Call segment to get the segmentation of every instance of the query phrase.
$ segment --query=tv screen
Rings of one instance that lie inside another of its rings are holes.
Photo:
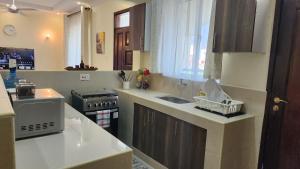
[[[16,48],[12,48],[0,47],[0,69],[9,69],[9,59],[16,59],[17,63],[17,69],[24,70],[34,70],[34,49]]]

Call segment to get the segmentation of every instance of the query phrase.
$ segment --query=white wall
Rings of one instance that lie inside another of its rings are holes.
[[[35,58],[36,70],[63,70],[64,66],[64,31],[63,16],[51,13],[41,12],[33,11],[35,12],[26,12],[24,15],[7,13],[0,13],[0,46],[3,47],[30,48],[35,49]],[[8,36],[4,34],[2,30],[4,25],[11,24],[15,26],[17,30],[17,34],[13,36]],[[50,39],[46,40],[45,37],[46,33],[51,35]]]
[[[93,8],[92,21],[92,65],[98,67],[99,70],[102,70],[109,71],[113,70],[113,60],[114,38],[114,12],[116,12],[133,6],[137,4],[136,3],[123,0],[108,0],[110,1],[105,1],[97,6]],[[96,51],[96,33],[98,33],[99,32],[105,32],[106,34],[105,54],[97,54]],[[140,64],[139,59],[139,52],[135,51],[134,54],[133,61],[134,63],[133,68],[136,69],[138,68]]]

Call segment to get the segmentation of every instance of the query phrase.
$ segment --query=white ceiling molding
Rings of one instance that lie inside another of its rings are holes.
[[[15,0],[16,6],[20,8],[20,7],[24,7],[33,8],[39,10],[44,10],[52,12],[59,12],[68,13],[74,11],[76,8],[76,10],[80,9],[80,7],[77,3],[77,1],[80,1],[85,3],[89,3],[93,0]],[[12,0],[0,0],[0,3],[3,4],[12,4]]]

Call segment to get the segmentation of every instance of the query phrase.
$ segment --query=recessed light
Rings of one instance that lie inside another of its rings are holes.
[[[10,4],[6,4],[6,7],[10,7]]]
[[[82,3],[78,1],[77,4],[79,5],[83,4]]]

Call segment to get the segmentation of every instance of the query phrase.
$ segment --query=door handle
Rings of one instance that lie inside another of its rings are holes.
[[[278,104],[281,103],[286,103],[287,105],[288,101],[283,100],[278,97],[276,97],[273,99],[274,103]]]

